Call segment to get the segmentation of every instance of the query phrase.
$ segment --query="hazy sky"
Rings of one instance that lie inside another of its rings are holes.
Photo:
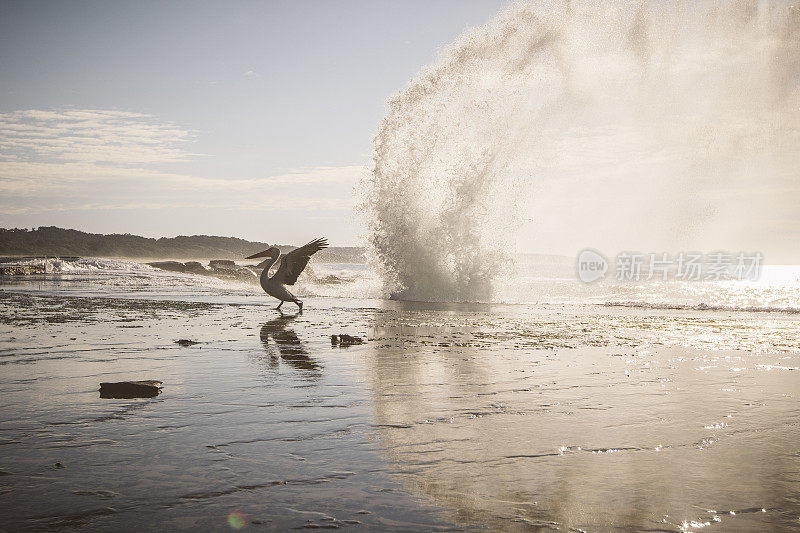
[[[690,1],[674,4],[604,1],[532,4],[540,13],[526,20],[523,4],[508,12],[510,33],[495,25],[463,36],[451,56],[440,54],[468,28],[486,24],[507,2],[491,0],[262,2],[0,2],[0,227],[62,226],[103,233],[126,232],[151,236],[198,234],[226,235],[277,243],[299,243],[324,234],[336,245],[359,244],[360,224],[354,213],[354,185],[372,168],[372,139],[388,109],[387,99],[404,88],[425,66],[438,62],[434,84],[421,91],[426,105],[387,124],[413,133],[419,146],[401,142],[383,158],[423,195],[432,187],[431,172],[441,181],[487,150],[525,185],[513,198],[524,218],[513,222],[517,250],[570,255],[588,246],[613,254],[623,250],[678,252],[682,250],[763,251],[771,262],[800,262],[796,243],[800,236],[800,106],[800,24],[790,3],[724,3],[724,9]],[[412,221],[445,220],[426,196]],[[384,197],[382,209],[406,211],[409,205]],[[414,166],[421,152],[431,156],[422,169]],[[407,222],[392,214],[400,231],[409,234]],[[436,234],[420,225],[421,236]]]
[[[439,51],[468,27],[486,23],[506,2],[483,0],[377,2],[372,0],[340,2],[30,2],[0,2],[0,227],[64,226],[95,232],[126,232],[151,236],[186,234],[228,235],[274,242],[295,242],[323,234],[338,244],[355,244],[359,229],[352,216],[352,187],[370,165],[371,141],[390,95],[403,87],[420,68],[436,59]]]

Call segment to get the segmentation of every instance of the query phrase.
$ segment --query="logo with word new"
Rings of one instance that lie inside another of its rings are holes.
[[[609,264],[605,257],[595,250],[589,249],[585,249],[579,253],[576,264],[578,277],[582,282],[591,283],[600,280],[604,278],[609,268]]]

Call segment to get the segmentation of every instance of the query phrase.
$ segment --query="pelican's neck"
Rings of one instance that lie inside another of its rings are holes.
[[[265,280],[269,278],[269,272],[271,268],[277,261],[280,255],[280,252],[277,256],[273,257],[269,257],[257,266],[264,268],[261,275],[261,280]]]

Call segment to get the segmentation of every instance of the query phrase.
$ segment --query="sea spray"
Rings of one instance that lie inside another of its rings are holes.
[[[758,207],[758,197],[733,202],[718,193],[722,182],[732,190],[757,180],[777,189],[796,178],[800,120],[797,89],[800,76],[800,17],[796,2],[542,2],[513,4],[486,26],[468,31],[394,97],[374,139],[374,168],[359,186],[372,260],[382,274],[387,291],[395,298],[439,301],[490,300],[495,279],[506,269],[520,228],[540,239],[543,246],[583,239],[582,244],[596,244],[611,235],[633,241],[644,234],[655,247],[661,237],[691,244],[693,235],[724,237],[744,224],[741,207]]]

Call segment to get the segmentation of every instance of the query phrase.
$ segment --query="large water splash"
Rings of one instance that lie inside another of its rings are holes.
[[[799,132],[798,81],[800,77],[800,12],[793,2],[623,2],[611,0],[585,3],[553,2],[518,3],[503,11],[487,26],[467,31],[443,55],[437,64],[423,70],[404,90],[392,98],[374,142],[374,169],[361,185],[371,253],[393,298],[429,300],[490,300],[493,279],[506,267],[521,220],[531,207],[529,188],[541,182],[554,191],[579,181],[602,199],[629,195],[632,212],[617,208],[618,217],[644,214],[677,235],[691,234],[692,223],[702,225],[706,234],[714,231],[708,217],[719,219],[720,228],[728,230],[724,201],[708,196],[723,179],[729,189],[751,179],[773,180],[764,186],[778,187],[797,178]],[[636,201],[650,202],[646,211],[636,211]],[[669,220],[679,215],[684,222],[677,229]],[[547,204],[557,215],[558,201]]]

